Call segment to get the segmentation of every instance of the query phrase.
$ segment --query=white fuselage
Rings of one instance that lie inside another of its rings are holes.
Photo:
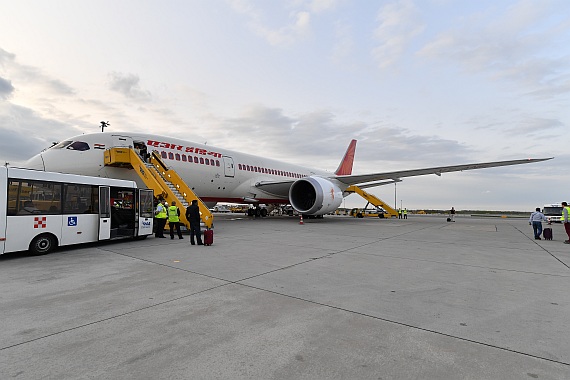
[[[95,133],[77,136],[66,140],[72,142],[67,145],[63,142],[33,157],[26,163],[26,167],[49,171],[133,180],[137,181],[139,186],[145,186],[133,170],[104,166],[104,151],[112,147],[127,146],[133,147],[137,144],[144,143],[149,152],[158,151],[166,165],[174,169],[202,200],[210,204],[218,202],[250,203],[250,199],[260,203],[288,203],[287,194],[273,194],[259,189],[255,184],[266,181],[272,182],[287,181],[292,182],[308,176],[332,176],[329,172],[321,171],[266,158],[158,135],[123,133]]]

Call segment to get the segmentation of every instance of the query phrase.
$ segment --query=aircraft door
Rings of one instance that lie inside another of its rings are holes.
[[[99,240],[106,240],[110,239],[111,235],[111,216],[110,193],[110,188],[107,186],[100,186],[99,189]]]
[[[112,141],[113,147],[133,147],[134,143],[132,137],[119,135],[112,135]]]
[[[136,236],[152,235],[153,231],[153,219],[154,203],[153,205],[154,195],[153,190],[139,189],[139,210],[138,231]]]
[[[227,156],[223,156],[224,170],[225,176],[228,177],[234,177],[235,175],[235,171],[234,162],[232,158]]]

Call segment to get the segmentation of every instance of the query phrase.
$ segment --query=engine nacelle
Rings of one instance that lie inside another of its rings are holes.
[[[341,205],[343,198],[343,191],[337,185],[326,179],[321,177],[311,176],[295,181],[289,191],[289,201],[293,208],[300,213],[308,215],[322,215],[334,211]]]

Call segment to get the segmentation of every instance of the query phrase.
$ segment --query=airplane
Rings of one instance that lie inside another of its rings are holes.
[[[348,186],[355,185],[365,188],[400,182],[402,178],[460,171],[532,163],[549,160],[549,158],[500,161],[353,175],[352,170],[357,140],[351,141],[336,171],[332,172],[306,167],[175,138],[150,134],[101,132],[81,135],[66,139],[34,156],[23,165],[28,168],[56,172],[132,180],[144,186],[134,170],[104,166],[104,150],[114,147],[132,147],[144,152],[157,151],[166,165],[175,170],[208,207],[212,207],[218,202],[277,205],[289,204],[300,214],[319,217],[336,210],[341,204]]]

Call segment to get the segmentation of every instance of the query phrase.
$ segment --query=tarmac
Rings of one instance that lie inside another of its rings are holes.
[[[0,379],[494,379],[570,379],[570,245],[562,244],[566,237],[562,225],[553,225],[554,241],[535,240],[526,219],[457,217],[455,223],[445,222],[446,216],[409,215],[407,220],[327,216],[321,220],[306,220],[300,226],[298,217],[271,217],[253,220],[238,214],[216,215],[214,246],[190,246],[189,240],[149,238],[63,248],[43,257],[14,254],[0,256]]]

